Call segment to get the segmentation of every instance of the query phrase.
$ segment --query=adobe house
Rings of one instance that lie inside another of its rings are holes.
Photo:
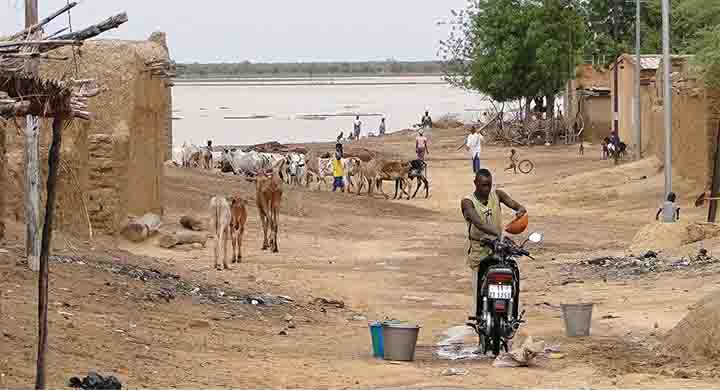
[[[90,101],[89,109],[96,117],[89,121],[74,121],[63,133],[63,145],[61,165],[58,176],[58,188],[56,214],[57,228],[80,237],[87,237],[91,227],[94,233],[111,234],[118,233],[130,215],[140,215],[150,212],[162,215],[160,194],[163,180],[163,162],[169,157],[171,143],[170,106],[172,64],[163,33],[154,33],[148,41],[89,40],[73,55],[77,62],[77,75],[74,61],[43,63],[40,69],[40,77],[59,80],[66,76],[81,79],[95,79],[100,87],[107,87],[105,91]],[[5,154],[0,156],[0,186],[4,189],[5,205],[0,202],[0,218],[22,222],[24,218],[24,136],[13,124],[5,126]],[[41,150],[47,150],[50,141],[49,121],[42,121]],[[57,54],[73,58],[72,48],[57,49]],[[47,171],[47,154],[41,152],[40,169]],[[46,172],[41,172],[42,184],[46,179]],[[46,201],[41,193],[41,206]],[[24,128],[24,121],[20,120],[20,129]]]
[[[570,81],[566,93],[565,106],[565,112],[578,120],[578,126],[583,127],[581,136],[584,141],[599,142],[610,134],[611,120],[609,116],[611,112],[611,104],[608,71],[594,68],[592,64],[581,64],[576,67],[576,79]]]
[[[618,101],[618,133],[621,140],[627,144],[629,149],[633,150],[634,139],[635,85],[635,70],[636,56],[628,54],[623,54],[611,65],[609,70],[611,93],[611,108],[610,112],[611,126],[614,112],[612,105],[616,96]],[[656,94],[655,81],[656,75],[661,63],[662,55],[641,55],[640,64],[641,69],[640,90],[641,112],[641,140],[643,153],[649,149],[650,133],[652,128],[646,127],[646,122],[652,121],[650,117],[653,110],[653,100]],[[614,69],[616,65],[618,69],[617,94],[614,90],[615,86]],[[682,61],[683,56],[672,56],[677,61]],[[675,64],[674,72],[678,70]]]
[[[673,79],[672,114],[672,164],[673,174],[695,181],[700,186],[706,187],[710,184],[713,171],[715,154],[720,126],[720,90],[707,88],[703,83],[695,78],[689,61],[690,56],[672,58]],[[644,104],[643,119],[650,118],[642,125],[643,137],[647,138],[648,152],[655,155],[660,161],[664,161],[665,151],[665,133],[663,100],[664,96],[662,72],[657,72],[655,79],[649,87],[652,97],[652,108],[646,112]],[[662,69],[662,60],[659,64],[659,69]]]

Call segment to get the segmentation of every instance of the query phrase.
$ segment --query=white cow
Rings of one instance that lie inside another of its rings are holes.
[[[227,262],[227,253],[228,248],[227,243],[232,237],[230,226],[231,220],[231,213],[229,204],[226,197],[218,195],[211,198],[210,203],[212,226],[215,235],[214,258],[214,265],[217,270],[221,270],[218,258],[222,251],[222,261],[224,269],[230,269]]]
[[[197,146],[193,145],[188,145],[187,143],[183,143],[182,148],[181,146],[182,152],[182,166],[187,168],[193,166],[197,167],[200,165],[201,151]]]
[[[354,185],[352,181],[352,177],[358,170],[360,166],[360,160],[357,158],[342,158],[341,161],[344,173],[343,179],[345,183],[346,189],[349,192]],[[334,158],[318,158],[318,174],[319,172],[318,190],[320,187],[320,180],[325,184],[325,177],[333,177],[332,162]]]
[[[240,175],[247,175],[254,176],[263,171],[267,172],[277,167],[280,163],[284,161],[284,156],[276,154],[260,153],[254,151],[246,152],[237,150],[235,151],[224,151],[223,155],[223,159],[229,162],[235,174]]]
[[[183,147],[181,146],[173,146],[171,160],[178,166],[182,166],[183,164]]]
[[[305,157],[303,154],[295,153],[291,153],[286,156],[287,165],[288,183],[293,184],[300,185],[306,177],[307,171]]]

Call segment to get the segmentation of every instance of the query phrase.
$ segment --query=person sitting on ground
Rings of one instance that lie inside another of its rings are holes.
[[[518,159],[517,154],[515,149],[513,148],[511,151],[509,158],[509,166],[504,170],[507,171],[513,169],[514,173],[517,174],[517,167]]]
[[[492,173],[483,167],[476,174],[474,180],[475,189],[473,193],[463,198],[461,202],[461,210],[463,217],[467,224],[467,237],[465,251],[467,265],[471,270],[473,305],[472,314],[478,314],[476,291],[478,286],[483,286],[482,278],[490,265],[498,261],[493,257],[493,249],[484,243],[484,239],[503,239],[502,215],[501,204],[504,204],[516,212],[516,216],[520,217],[527,213],[526,208],[514,200],[505,191],[493,189]],[[517,320],[518,315],[517,306],[514,306],[512,317]],[[519,292],[514,290],[514,302],[518,304]]]
[[[417,160],[424,161],[426,153],[429,153],[428,146],[428,139],[424,135],[424,129],[420,128],[418,132],[418,136],[416,138],[416,150]]]
[[[663,204],[658,210],[656,214],[656,221],[659,220],[660,214],[665,210],[669,210],[672,214],[674,220],[668,221],[663,222],[670,222],[679,221],[680,215],[680,208],[675,204],[676,200],[676,194],[673,192],[668,193],[666,201]]]
[[[335,192],[339,187],[343,193],[345,192],[344,179],[344,172],[342,162],[342,157],[343,155],[336,151],[335,158],[332,162],[332,167],[334,180],[333,185],[332,191]]]

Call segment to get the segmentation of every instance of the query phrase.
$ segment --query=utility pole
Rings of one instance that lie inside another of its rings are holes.
[[[669,0],[662,0],[662,26],[663,48],[663,69],[664,95],[663,99],[664,109],[665,141],[665,198],[672,190],[672,133],[672,91],[671,68],[670,43],[670,7]],[[674,222],[674,211],[669,208],[663,208],[663,222]]]
[[[36,273],[40,268],[40,250],[41,240],[39,227],[40,223],[39,169],[39,118],[28,114],[26,118],[25,141],[25,195],[24,204],[26,227],[26,255],[29,268]],[[25,0],[25,28],[38,24],[38,5],[37,0]],[[28,59],[26,71],[32,76],[37,76],[38,70],[38,64],[36,60]]]
[[[642,157],[642,149],[641,104],[641,56],[640,43],[641,27],[640,23],[641,13],[641,0],[636,0],[636,22],[635,20],[636,34],[635,40],[636,48],[635,85],[635,98],[634,133],[635,155],[635,160],[640,160]]]
[[[619,135],[619,80],[618,82],[619,74],[618,68],[619,64],[617,54],[614,60],[613,79],[614,77],[613,86],[614,91],[613,108],[613,129],[618,137]],[[619,0],[614,2],[613,6],[614,10],[612,19],[613,37],[614,40],[619,41],[619,36],[618,29],[620,13],[618,8],[621,7]]]

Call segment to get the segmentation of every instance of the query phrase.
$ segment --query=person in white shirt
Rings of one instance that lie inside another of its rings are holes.
[[[484,141],[484,137],[481,133],[477,132],[474,126],[470,128],[470,133],[467,137],[464,145],[460,146],[457,150],[464,148],[470,153],[470,157],[472,162],[473,172],[476,173],[480,170],[480,155],[482,148],[482,142]]]
[[[360,118],[359,116],[356,116],[356,119],[353,124],[353,128],[356,141],[357,140],[361,139],[360,138],[362,121],[361,123]]]

